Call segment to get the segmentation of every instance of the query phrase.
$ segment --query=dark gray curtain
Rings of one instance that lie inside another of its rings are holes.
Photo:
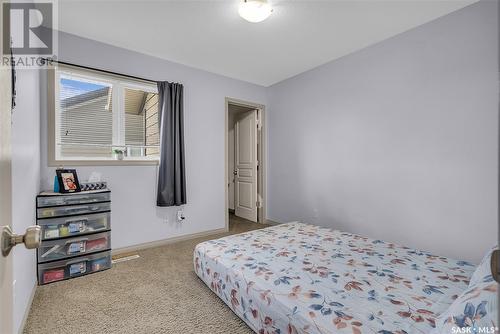
[[[160,146],[160,159],[158,180],[157,201],[157,206],[175,206],[186,204],[185,158],[184,157],[184,140],[183,117],[183,85],[177,83],[157,82],[159,98],[158,103],[159,112]]]

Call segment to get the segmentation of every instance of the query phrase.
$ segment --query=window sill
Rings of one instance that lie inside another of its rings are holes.
[[[159,165],[159,160],[116,160],[110,159],[108,160],[53,160],[48,162],[49,167],[74,166],[154,166]]]

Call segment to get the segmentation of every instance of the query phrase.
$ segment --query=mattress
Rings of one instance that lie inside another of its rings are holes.
[[[254,331],[261,334],[308,333],[395,333],[429,333],[434,326],[435,320],[467,286],[475,267],[469,263],[435,255],[386,242],[317,226],[300,223],[289,223],[200,243],[196,247],[194,253],[194,264],[197,275],[219,297]]]

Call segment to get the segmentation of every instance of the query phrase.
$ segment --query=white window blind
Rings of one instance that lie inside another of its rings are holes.
[[[61,75],[60,80],[59,98],[60,112],[60,125],[59,132],[61,148],[61,155],[71,157],[110,157],[112,148],[112,85],[108,83],[88,80],[74,76],[68,75]]]

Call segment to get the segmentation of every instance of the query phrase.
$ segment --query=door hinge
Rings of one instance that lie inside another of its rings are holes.
[[[256,122],[256,126],[259,131],[261,128],[261,123],[259,119],[257,119]]]
[[[262,204],[260,200],[256,201],[256,206],[257,208],[261,208],[262,206]]]

